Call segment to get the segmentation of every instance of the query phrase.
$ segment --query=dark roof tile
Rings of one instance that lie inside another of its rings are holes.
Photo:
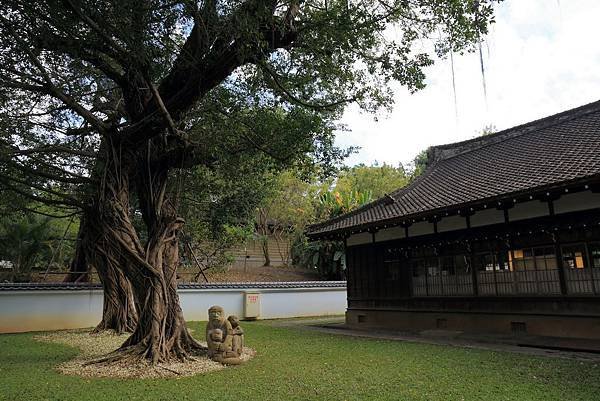
[[[452,144],[435,147],[429,150],[430,167],[411,184],[390,194],[395,202],[391,204],[382,198],[351,212],[308,228],[307,234],[313,238],[331,233],[363,228],[384,221],[395,221],[442,209],[447,209],[483,200],[496,199],[529,190],[539,189],[586,178],[600,178],[600,102],[595,102],[578,108],[490,135]]]

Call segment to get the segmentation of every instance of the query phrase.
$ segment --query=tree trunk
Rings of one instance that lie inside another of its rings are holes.
[[[138,286],[134,285],[144,303],[140,307],[140,314],[138,326],[132,336],[123,344],[122,349],[130,354],[148,359],[154,364],[175,358],[181,360],[185,360],[193,350],[198,350],[202,348],[191,336],[188,332],[179,301],[177,290],[176,271],[179,260],[177,233],[183,224],[183,220],[178,218],[163,217],[151,236],[146,255],[147,265],[143,266],[149,279],[146,284]]]
[[[118,350],[96,362],[108,362],[126,359],[135,360],[147,360],[153,364],[175,359],[184,360],[195,350],[205,349],[192,338],[187,329],[180,305],[177,290],[176,271],[179,261],[179,250],[178,235],[185,222],[175,214],[175,208],[168,202],[167,189],[168,171],[154,171],[144,163],[135,169],[138,173],[136,183],[136,188],[142,216],[147,228],[148,241],[143,247],[129,217],[128,192],[129,185],[121,185],[130,176],[121,176],[119,180],[120,185],[118,191],[111,189],[104,198],[112,197],[94,227],[102,227],[99,236],[107,261],[111,262],[131,285],[137,303],[138,319],[137,325],[133,333]],[[113,171],[128,170],[121,165]],[[150,155],[144,155],[139,159],[148,160]]]
[[[91,269],[87,262],[86,253],[84,247],[84,237],[86,228],[85,225],[84,220],[82,217],[77,235],[75,253],[69,268],[69,272],[64,278],[63,282],[68,283],[75,283],[90,282],[90,273]]]
[[[119,263],[127,263],[122,257],[115,260],[107,256],[111,251],[111,246],[103,242],[92,245],[89,251],[94,254],[96,262],[95,263],[96,269],[103,287],[103,313],[101,321],[94,330],[95,333],[107,330],[111,330],[119,334],[126,332],[134,332],[138,320],[137,309],[132,287],[129,281],[124,275],[120,268]]]
[[[271,264],[268,241],[269,239],[267,235],[265,235],[262,239],[262,249],[264,258],[264,262],[263,266],[267,267],[271,265]]]
[[[103,288],[103,312],[101,321],[94,330],[95,333],[107,330],[120,334],[124,332],[133,332],[137,324],[137,314],[134,296],[130,283],[120,270],[119,264],[126,262],[121,256],[111,256],[111,245],[106,242],[107,226],[98,218],[100,211],[99,207],[92,207],[85,211],[81,219],[78,234],[75,254],[70,268],[70,272],[64,280],[66,282],[88,282],[90,273],[95,267]]]

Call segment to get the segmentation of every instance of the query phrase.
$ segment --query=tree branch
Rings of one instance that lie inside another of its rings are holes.
[[[42,197],[28,192],[21,189],[9,183],[5,180],[6,176],[0,176],[0,186],[2,186],[9,190],[27,198],[44,204],[63,206],[65,205],[74,207],[79,209],[83,209],[83,204],[73,200],[62,199],[60,200]]]
[[[39,71],[45,84],[42,88],[46,88],[46,93],[60,100],[66,105],[78,114],[90,124],[97,128],[100,133],[106,134],[108,127],[88,110],[75,101],[72,97],[61,91],[53,82],[48,72],[43,65],[32,52],[30,48],[20,37],[15,31],[11,25],[10,21],[8,21],[2,16],[0,16],[0,20],[10,33],[14,40],[19,43],[20,47],[27,55],[30,61]]]
[[[286,99],[292,103],[311,109],[316,110],[330,110],[340,105],[356,101],[356,97],[345,99],[335,102],[323,104],[319,104],[309,103],[300,99],[295,96],[281,84],[275,72],[270,69],[265,63],[262,62],[258,64],[262,70],[266,72],[271,78],[276,87],[281,91]]]
[[[17,150],[10,152],[11,155],[16,156],[24,156],[33,154],[44,153],[61,153],[84,157],[95,158],[97,153],[82,151],[84,150],[76,150],[65,146],[57,145],[48,145],[38,148],[27,149],[21,150]]]
[[[255,63],[265,58],[276,49],[288,47],[297,39],[297,32],[289,26],[285,29],[285,24],[274,15],[276,0],[251,0],[244,2],[226,21],[218,20],[219,24],[229,27],[236,26],[238,21],[254,20],[258,33],[262,40],[242,41],[234,29],[228,35],[219,37],[204,49],[204,43],[199,32],[201,28],[196,21],[171,70],[158,86],[160,96],[173,121],[177,121],[183,114],[211,90],[223,82],[236,68],[249,63]],[[124,135],[127,141],[139,143],[159,134],[161,130],[167,127],[167,123],[156,118],[159,106],[151,103],[145,111],[145,117],[130,127]],[[270,16],[256,10],[272,10]],[[262,18],[256,18],[257,13]],[[248,54],[248,48],[253,50]],[[266,49],[262,44],[267,43]]]

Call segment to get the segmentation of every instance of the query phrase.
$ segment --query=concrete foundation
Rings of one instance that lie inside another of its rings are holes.
[[[411,332],[429,330],[453,330],[468,333],[506,335],[518,335],[557,337],[579,339],[600,340],[600,318],[596,316],[576,316],[496,313],[455,312],[447,311],[443,312],[382,310],[372,309],[349,309],[346,314],[346,322],[349,327],[359,329],[380,329],[404,331]]]

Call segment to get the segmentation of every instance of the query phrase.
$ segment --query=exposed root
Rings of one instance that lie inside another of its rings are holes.
[[[223,364],[213,361],[208,358],[203,344],[197,342],[198,348],[189,352],[184,362],[174,358],[166,362],[161,362],[154,365],[140,355],[136,345],[124,350],[112,351],[125,341],[127,335],[116,335],[105,331],[92,336],[87,331],[79,330],[77,331],[62,331],[34,337],[39,341],[65,344],[79,348],[82,352],[74,359],[58,365],[57,370],[63,374],[90,377],[139,378],[155,378],[182,377],[205,373],[226,368]],[[254,356],[255,352],[248,348],[242,357],[245,362]]]
[[[187,350],[180,348],[174,348],[168,355],[155,359],[154,362],[149,358],[149,348],[140,343],[140,344],[120,348],[98,359],[88,361],[83,365],[120,363],[137,364],[144,362],[150,365],[157,365],[162,363],[183,362],[197,360],[196,357],[207,357],[207,347],[202,346],[200,343],[195,342],[194,346]]]

